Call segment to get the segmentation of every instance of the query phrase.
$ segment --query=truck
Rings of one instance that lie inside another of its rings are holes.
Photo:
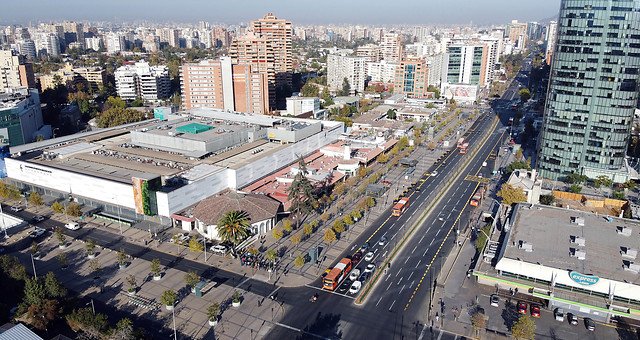
[[[475,207],[479,206],[484,195],[485,190],[484,187],[479,187],[476,192],[473,196],[470,201],[470,205]]]
[[[464,143],[464,139],[463,137],[461,138],[457,141],[457,148],[460,148]]]
[[[459,153],[462,154],[466,154],[467,152],[467,148],[468,150],[469,143],[463,143],[459,148]]]
[[[399,216],[408,208],[409,204],[409,198],[407,197],[403,197],[393,206],[392,215],[393,216]]]

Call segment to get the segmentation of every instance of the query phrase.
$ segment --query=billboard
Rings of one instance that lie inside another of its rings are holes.
[[[459,102],[472,102],[476,101],[479,89],[478,85],[460,84],[444,84],[444,90],[443,95],[448,99],[453,99]]]

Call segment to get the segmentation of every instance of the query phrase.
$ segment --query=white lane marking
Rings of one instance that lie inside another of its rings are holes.
[[[411,272],[408,278],[408,280],[409,280],[414,272]]]
[[[396,301],[397,300],[394,300],[388,310],[391,311]]]
[[[433,239],[432,240],[429,245],[429,248],[433,243],[435,238]],[[426,255],[426,252],[425,253]]]
[[[411,254],[413,254],[417,248],[417,244],[412,251]]]
[[[400,291],[399,290],[399,294],[402,293],[402,292],[404,289],[406,285],[403,285]]]
[[[421,243],[425,236],[426,235],[423,235],[420,240],[419,243]]]
[[[378,305],[381,301],[382,297],[380,297],[380,298],[376,304],[377,307]]]
[[[397,284],[398,286],[400,284],[403,279],[403,277],[401,277]]]
[[[385,291],[389,290],[389,289],[392,285],[394,283],[391,282],[388,286],[386,290]]]
[[[409,288],[412,288],[415,281],[416,280],[412,281]]]
[[[418,268],[419,264],[420,266],[421,260],[421,258],[416,265],[415,269],[416,268]]]
[[[410,258],[411,257],[407,257],[407,258],[404,263],[406,264]]]
[[[399,270],[396,275],[395,277],[396,277],[400,274],[400,270]]]
[[[429,248],[427,248],[423,254],[423,256],[426,256],[427,251],[428,253]]]

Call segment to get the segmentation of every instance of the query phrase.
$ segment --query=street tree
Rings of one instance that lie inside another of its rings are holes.
[[[281,229],[278,227],[272,229],[272,237],[273,235],[274,239],[279,240],[284,236],[282,229]]]
[[[498,197],[502,198],[503,202],[502,203],[507,205],[511,205],[515,203],[525,202],[527,201],[527,197],[522,189],[513,186],[505,183],[498,192],[497,195]]]
[[[343,80],[342,87],[340,91],[339,90],[339,95],[343,96],[347,96],[350,95],[351,91],[351,85],[349,82],[348,78],[345,77]]]
[[[345,225],[344,220],[340,219],[339,219],[334,222],[332,229],[335,233],[339,234],[344,232],[345,230]]]
[[[330,228],[326,228],[323,237],[323,239],[325,243],[329,244],[337,240],[336,233]]]
[[[195,252],[200,252],[204,251],[204,245],[198,239],[194,237],[189,240],[189,247],[190,251]]]
[[[389,109],[386,113],[387,119],[394,120],[396,120],[397,114],[395,109]]]
[[[64,212],[65,210],[64,206],[59,202],[55,201],[51,206],[51,209],[56,213],[60,214]]]
[[[65,211],[66,214],[73,217],[80,217],[82,214],[81,208],[79,204],[74,202],[68,204]]]
[[[303,227],[303,233],[305,237],[309,237],[313,232],[313,227],[309,224],[304,224]]]
[[[531,94],[529,90],[530,89],[524,88],[518,91],[519,94],[522,102],[524,102],[528,101],[531,97]]]
[[[298,255],[294,260],[294,266],[297,268],[302,268],[306,262],[304,257],[302,255]]]
[[[310,82],[307,82],[301,89],[301,95],[304,97],[318,97],[320,96],[319,87],[314,84]]]
[[[45,277],[44,282],[44,289],[47,297],[51,298],[55,298],[57,299],[66,297],[67,293],[67,289],[59,282],[57,278],[53,272],[48,272]]]
[[[314,193],[315,188],[311,182],[307,177],[307,169],[306,164],[303,158],[299,156],[298,165],[299,163],[299,168],[288,190],[288,198],[291,203],[291,210],[296,212],[297,217],[296,222],[299,223],[302,214],[306,214],[312,211],[317,204],[317,200]]]
[[[478,311],[477,311],[472,315],[471,320],[471,322],[473,327],[475,331],[476,336],[478,336],[479,332],[484,329],[485,329],[486,325],[486,316],[482,313]]]
[[[133,340],[137,338],[134,333],[133,324],[131,320],[127,318],[123,318],[118,321],[112,335],[111,339],[122,340]]]
[[[301,241],[302,239],[301,234],[302,233],[298,232],[294,234],[290,237],[291,244],[292,243],[294,245],[298,245]]]
[[[194,271],[190,271],[184,275],[184,281],[185,283],[189,288],[194,289],[198,282],[200,282],[200,276]]]
[[[289,233],[293,230],[293,224],[291,220],[287,218],[282,221],[282,226],[283,230]]]
[[[533,340],[535,336],[535,330],[536,328],[534,320],[528,315],[521,315],[518,319],[513,325],[511,330],[512,336],[516,339],[529,340]]]
[[[28,199],[29,203],[35,206],[40,206],[44,204],[44,202],[42,196],[37,192],[34,191],[30,193]]]
[[[597,177],[596,178],[593,182],[593,186],[596,188],[599,188],[603,186],[606,187],[610,187],[613,185],[613,181],[607,176],[606,175],[602,175]]]
[[[235,210],[225,213],[218,223],[217,228],[218,234],[223,242],[228,242],[233,245],[232,250],[233,254],[236,255],[235,247],[249,236],[250,219],[247,212]]]
[[[577,184],[572,184],[569,188],[569,192],[578,194],[582,192],[582,186],[581,186]]]
[[[275,262],[277,258],[277,251],[274,249],[271,248],[266,251],[265,256],[266,260],[271,262]]]

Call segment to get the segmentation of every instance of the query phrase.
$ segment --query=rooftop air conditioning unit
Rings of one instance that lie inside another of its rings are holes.
[[[621,247],[621,254],[623,258],[634,259],[637,257],[637,249],[635,249],[627,247]]]
[[[585,239],[581,237],[575,236],[570,236],[571,240],[571,242],[579,246],[585,246]]]
[[[632,229],[626,226],[618,226],[617,229],[617,233],[627,237],[631,236],[632,230]]]
[[[584,218],[578,217],[571,217],[571,223],[576,225],[579,226],[583,226],[585,225],[585,221]]]
[[[519,248],[524,250],[526,252],[533,252],[533,248],[532,244],[527,243],[526,241],[520,241]]]
[[[640,273],[640,265],[630,261],[623,261],[623,264],[624,270],[629,271],[630,271],[636,274]]]

